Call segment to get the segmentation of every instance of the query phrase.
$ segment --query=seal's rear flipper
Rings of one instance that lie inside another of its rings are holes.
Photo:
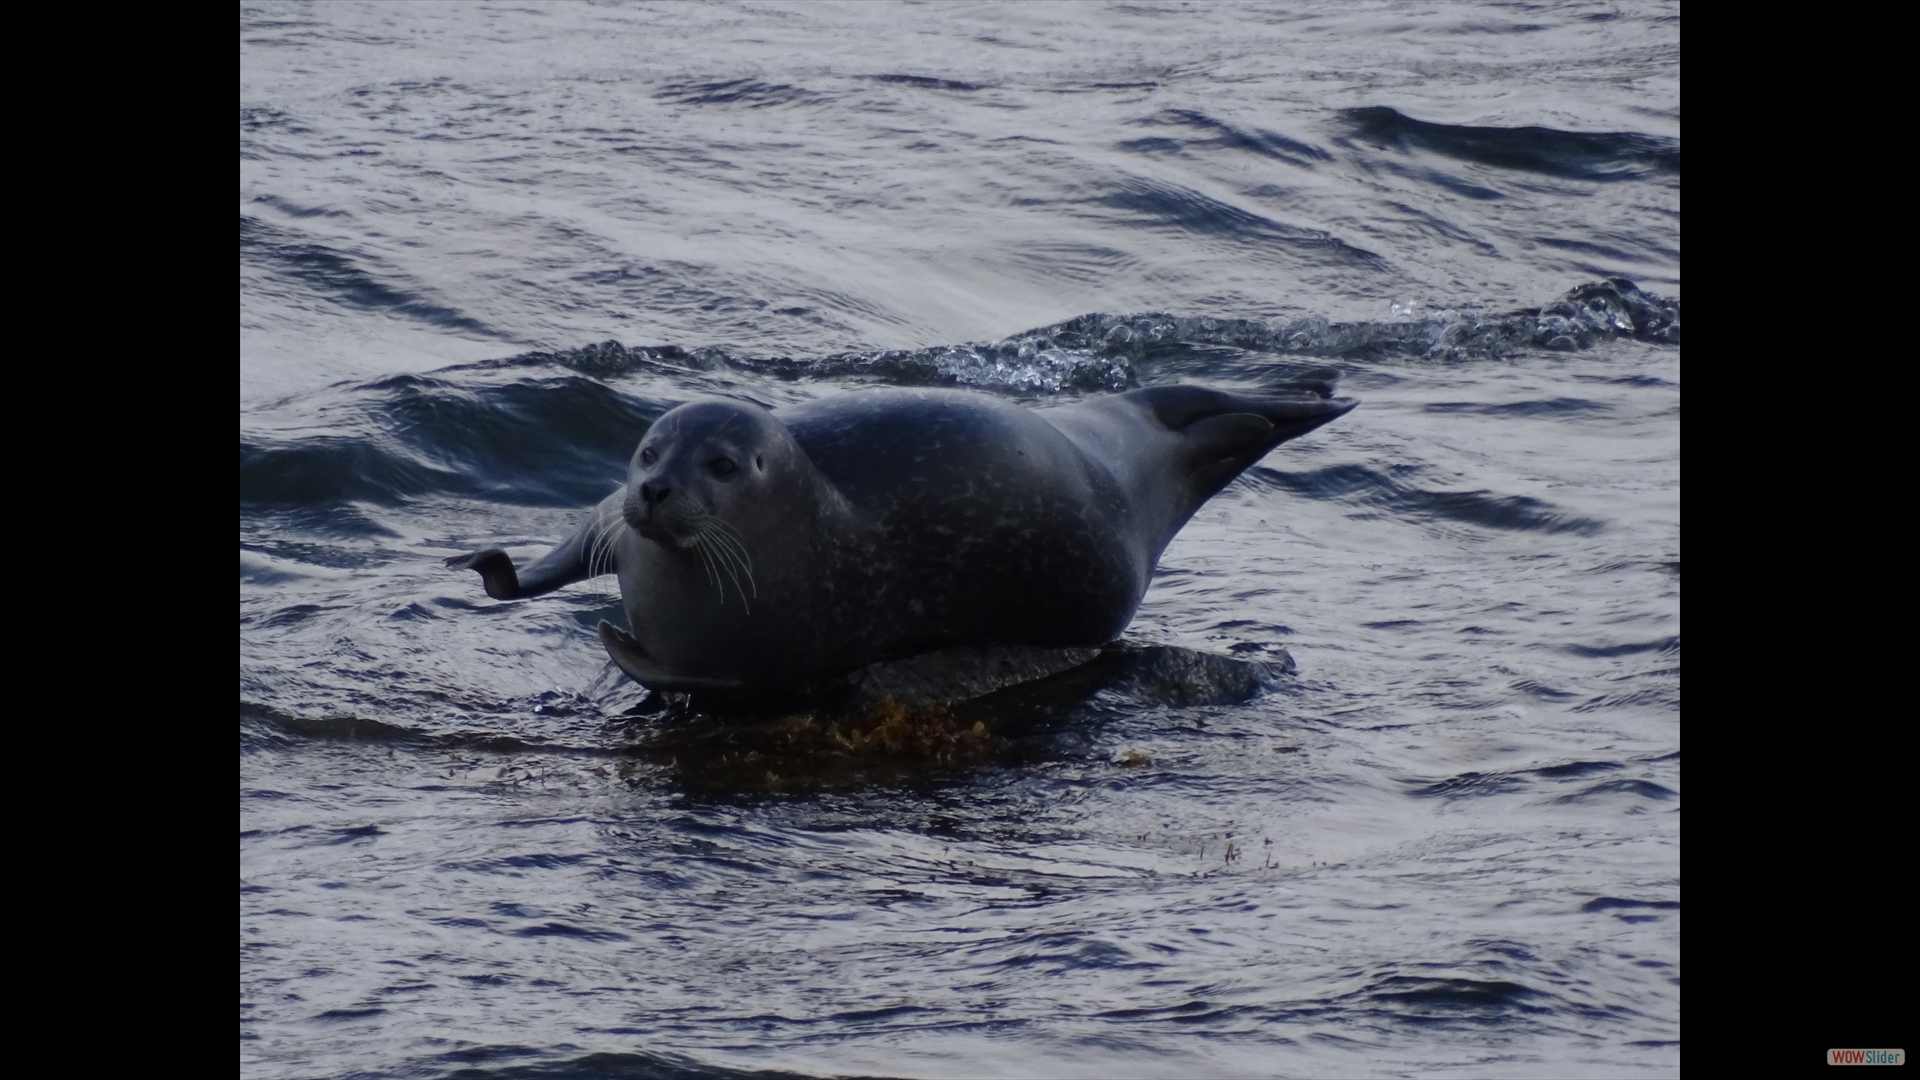
[[[1180,431],[1188,440],[1186,451],[1195,462],[1210,463],[1239,454],[1266,441],[1273,433],[1275,425],[1265,417],[1252,412],[1232,412],[1208,417],[1189,424]]]
[[[1188,514],[1217,493],[1242,472],[1281,443],[1307,433],[1351,411],[1358,403],[1352,399],[1331,396],[1338,371],[1318,368],[1290,381],[1273,384],[1253,393],[1237,393],[1192,386],[1148,387],[1125,395],[1145,405],[1159,423],[1185,437],[1184,459],[1193,476]]]
[[[1302,394],[1298,396],[1250,396],[1239,399],[1246,409],[1263,417],[1273,424],[1274,430],[1251,455],[1248,466],[1281,443],[1312,431],[1356,408],[1359,402],[1351,398]]]
[[[603,619],[598,625],[599,635],[611,659],[620,670],[636,682],[653,690],[682,692],[703,691],[745,691],[749,685],[742,682],[676,674],[668,671],[653,658],[647,655],[631,635]]]
[[[1163,426],[1190,436],[1195,465],[1251,454],[1248,465],[1280,443],[1306,433],[1350,411],[1359,404],[1352,399],[1332,397],[1333,380],[1339,374],[1331,369],[1319,369],[1300,379],[1273,385],[1255,393],[1235,393],[1194,386],[1153,387],[1131,392],[1125,396],[1138,399]],[[1266,421],[1265,426],[1254,422],[1255,418]]]
[[[1280,382],[1269,384],[1271,391],[1284,392],[1302,390],[1314,393],[1323,398],[1331,398],[1342,374],[1337,368],[1325,367],[1305,372]]]

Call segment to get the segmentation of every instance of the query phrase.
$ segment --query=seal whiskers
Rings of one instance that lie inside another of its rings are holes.
[[[704,558],[711,557],[715,566],[724,571],[741,595],[743,608],[750,613],[747,588],[741,585],[740,575],[745,574],[748,585],[754,589],[753,595],[757,597],[757,586],[754,582],[750,563],[737,539],[726,534],[724,523],[710,517],[703,520],[695,537],[696,543]],[[724,585],[720,589],[720,601],[724,605]]]
[[[711,516],[702,521],[702,530],[713,542],[717,550],[724,551],[741,573],[745,575],[749,587],[753,589],[753,596],[757,598],[757,585],[754,580],[751,557],[738,533],[725,521],[717,517]],[[743,591],[743,604],[747,597]],[[735,578],[736,587],[739,579]]]
[[[724,590],[715,568],[712,556],[696,533],[691,547],[700,560],[703,570],[709,583],[714,585],[719,592],[720,602],[724,605]]]
[[[618,530],[623,524],[617,514],[603,514],[596,517],[591,527],[594,531],[587,558],[587,573],[589,578],[613,571],[613,547],[618,535]]]
[[[697,551],[708,574],[709,581],[715,586],[720,604],[724,606],[725,601],[724,582],[717,574],[715,567],[725,568],[705,537],[697,534],[694,539],[695,550]]]

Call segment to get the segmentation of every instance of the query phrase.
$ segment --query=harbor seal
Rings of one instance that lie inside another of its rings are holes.
[[[1323,371],[1248,394],[1188,386],[1153,387],[1035,410],[980,393],[943,389],[866,389],[770,411],[752,403],[707,399],[674,407],[649,428],[629,463],[628,478],[570,538],[521,571],[499,547],[447,559],[448,567],[476,569],[495,600],[526,599],[602,573],[617,573],[630,630],[601,621],[599,632],[612,660],[635,681],[658,691],[779,691],[819,684],[873,663],[942,648],[977,646],[1097,647],[1118,638],[1141,602],[1161,552],[1200,506],[1277,445],[1328,423],[1358,404],[1332,395],[1334,372]]]

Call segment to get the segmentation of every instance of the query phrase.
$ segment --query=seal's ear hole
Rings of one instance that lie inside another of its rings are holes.
[[[764,459],[763,455],[756,455],[755,462],[756,468],[764,472]]]

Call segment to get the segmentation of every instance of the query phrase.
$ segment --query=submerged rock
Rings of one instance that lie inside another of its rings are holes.
[[[1235,646],[1248,656],[1229,656],[1169,646],[1142,646],[1120,641],[1102,648],[1048,649],[1017,647],[946,649],[873,665],[831,685],[773,699],[654,693],[629,714],[647,727],[632,753],[674,767],[688,787],[715,792],[787,790],[934,778],[949,771],[1028,752],[1035,736],[1044,737],[1099,694],[1103,701],[1178,708],[1245,703],[1294,672],[1294,661],[1283,648],[1270,645]]]

